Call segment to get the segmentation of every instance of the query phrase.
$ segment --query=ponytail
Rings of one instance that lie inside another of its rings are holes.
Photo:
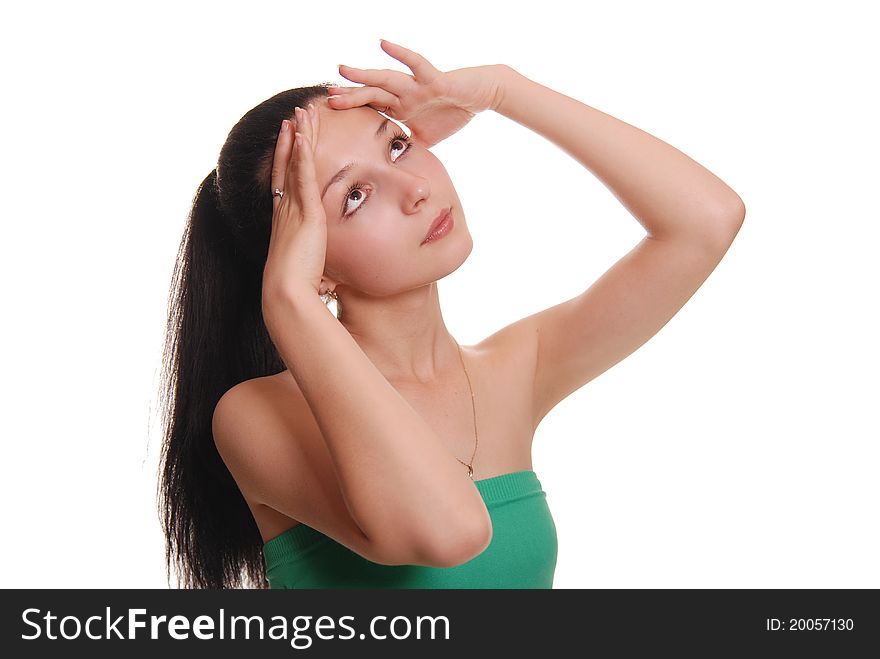
[[[264,327],[261,310],[261,268],[238,252],[229,219],[220,208],[215,168],[199,186],[179,249],[174,272],[163,363],[163,393],[167,403],[163,420],[164,438],[160,484],[160,505],[166,542],[166,578],[173,564],[185,588],[267,587],[262,550],[262,540],[250,510],[214,445],[211,424],[214,408],[223,393],[241,381],[283,371],[284,366]]]
[[[272,158],[281,121],[317,97],[326,96],[329,83],[283,91],[248,111],[231,130],[220,152],[217,167],[207,175],[197,190],[179,248],[172,281],[163,359],[161,400],[163,438],[158,495],[161,521],[166,541],[165,562],[168,581],[173,566],[185,588],[267,588],[262,538],[249,507],[220,456],[213,441],[212,420],[215,406],[225,392],[243,381],[278,373],[286,368],[265,327],[262,316],[262,277],[271,233],[272,199],[270,191]]]

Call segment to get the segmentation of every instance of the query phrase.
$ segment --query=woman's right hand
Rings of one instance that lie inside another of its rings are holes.
[[[316,177],[314,155],[319,126],[318,110],[311,103],[306,111],[297,107],[295,123],[285,120],[277,139],[271,175],[271,189],[273,193],[273,210],[271,234],[266,263],[264,267],[262,284],[264,300],[270,294],[296,294],[314,291],[314,295],[319,294],[325,263],[327,240],[327,223]],[[275,188],[283,191],[283,196],[274,195]],[[295,139],[295,132],[300,134],[299,145]]]

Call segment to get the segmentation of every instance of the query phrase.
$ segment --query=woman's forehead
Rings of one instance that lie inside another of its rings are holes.
[[[384,113],[374,109],[368,105],[364,105],[341,110],[330,107],[325,98],[321,100],[322,111],[321,116],[322,121],[327,116],[338,127],[348,127],[354,132],[364,132],[368,138],[373,135],[377,126],[385,119],[409,132],[405,125]]]
[[[358,107],[344,110],[331,109],[320,113],[320,125],[316,148],[316,154],[321,161],[330,160],[328,166],[334,165],[338,159],[349,160],[353,158],[364,157],[375,150],[375,146],[385,134],[390,134],[392,126],[400,126],[399,122],[384,114],[367,106]]]

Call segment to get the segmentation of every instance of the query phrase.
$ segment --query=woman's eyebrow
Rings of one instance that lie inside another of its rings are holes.
[[[355,162],[349,162],[331,178],[324,188],[321,194],[322,201],[330,187],[345,180],[352,168],[353,168],[359,163]],[[387,117],[380,123],[373,137],[377,139],[383,136],[390,121]]]

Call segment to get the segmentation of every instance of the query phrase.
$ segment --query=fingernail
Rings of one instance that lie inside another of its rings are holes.
[[[332,100],[340,98],[340,95],[332,95],[327,97],[328,102]]]
[[[285,120],[282,121],[281,128],[281,132],[285,132],[288,130],[289,126],[289,121],[285,119]]]

